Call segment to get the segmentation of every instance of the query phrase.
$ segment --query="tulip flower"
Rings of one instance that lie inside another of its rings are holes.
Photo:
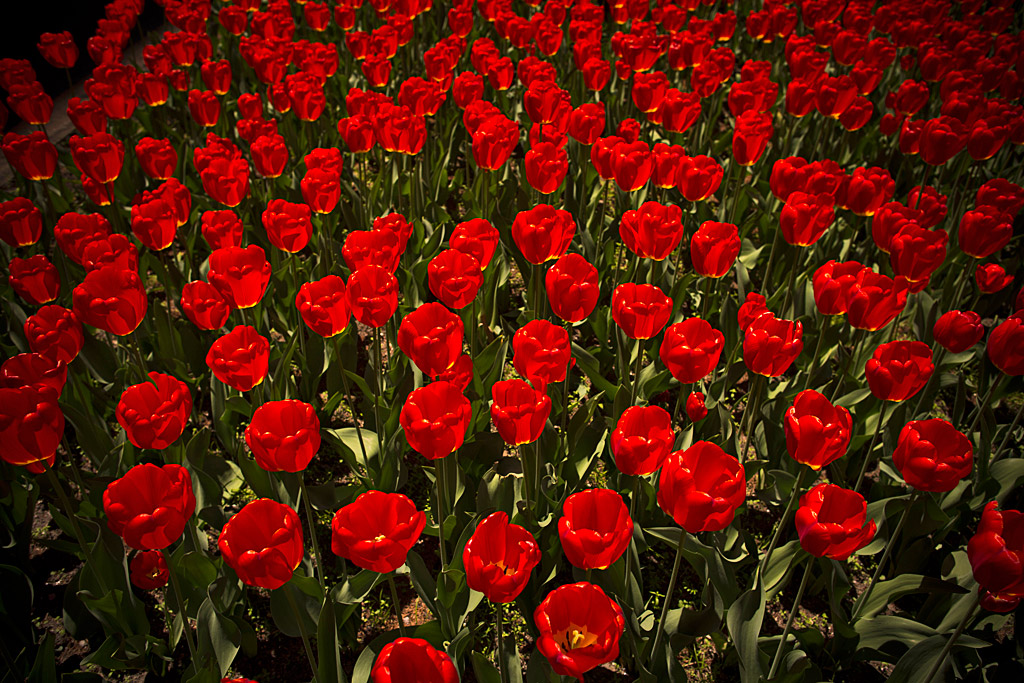
[[[816,471],[825,467],[845,454],[852,436],[852,419],[848,409],[833,405],[824,395],[812,390],[804,390],[795,397],[793,406],[786,411],[784,421],[787,451],[794,460],[809,466]]]
[[[346,329],[349,323],[350,312],[347,300],[345,283],[339,276],[329,275],[321,279],[303,284],[297,293],[295,304],[305,324],[315,333],[325,338],[333,337]]]
[[[628,249],[642,258],[650,258],[657,261],[665,260],[675,249],[683,237],[682,210],[676,205],[664,205],[648,200],[639,209],[627,211],[623,216],[619,228],[621,238]]]
[[[746,481],[742,466],[735,457],[725,453],[719,446],[706,441],[698,441],[689,448],[673,452],[662,465],[657,497],[659,506],[684,529],[693,534],[705,531],[718,531],[730,525],[737,509],[746,499]]]
[[[466,573],[467,585],[472,589],[483,593],[491,602],[506,603],[514,601],[526,586],[532,571],[540,563],[541,555],[539,547],[533,536],[522,526],[510,524],[507,513],[498,511],[484,518],[477,526],[464,548],[462,558]]]
[[[689,384],[699,381],[712,372],[719,360],[724,344],[724,336],[721,331],[715,330],[706,320],[695,317],[669,326],[666,330],[659,352],[660,358],[673,376],[682,384]]]
[[[154,590],[167,584],[169,577],[169,570],[162,553],[156,550],[144,550],[135,554],[129,564],[129,577],[132,584],[143,590]]]
[[[56,299],[60,292],[60,279],[57,269],[44,254],[38,254],[25,259],[17,257],[11,259],[9,266],[9,274],[8,281],[16,293],[23,299],[29,303],[37,306],[46,304]]]
[[[332,519],[332,551],[337,555],[351,561],[361,568],[382,573],[390,573],[405,564],[409,551],[419,538],[426,524],[426,516],[406,495],[372,490],[359,495],[352,503],[339,509]]]
[[[459,683],[459,676],[457,670],[451,659],[445,652],[436,649],[425,640],[417,638],[401,637],[383,646],[370,672],[371,683],[401,683],[407,681],[415,681],[425,683]]]
[[[0,387],[13,388],[35,385],[41,385],[52,389],[60,396],[66,383],[68,368],[64,361],[47,355],[36,353],[24,353],[12,356],[4,361],[0,367]]]
[[[975,279],[979,292],[987,294],[991,294],[1000,291],[1013,283],[1014,277],[1012,274],[1008,274],[1001,265],[994,263],[988,263],[986,264],[979,264],[975,271]]]
[[[599,295],[598,270],[579,254],[571,253],[560,257],[548,270],[545,276],[545,287],[552,310],[559,318],[571,323],[579,322],[588,317],[595,308]]]
[[[115,413],[118,423],[124,428],[129,439],[136,447],[160,450],[168,447],[181,436],[192,409],[192,398],[188,387],[185,383],[170,375],[150,372],[148,381],[128,387],[121,395]]]
[[[103,494],[103,506],[109,528],[123,538],[126,544],[138,550],[162,550],[180,538],[189,519],[195,511],[196,499],[193,491],[191,477],[185,468],[175,464],[157,465],[147,463],[134,466],[123,476],[108,484]]]
[[[56,450],[64,434],[65,418],[58,403],[59,393],[52,387],[41,383],[13,388],[0,387],[0,439],[6,446],[0,450],[0,458],[13,465],[23,466],[33,473],[40,473],[53,466]]]
[[[1019,376],[1024,375],[1024,312],[1018,312],[999,325],[990,333],[986,348],[987,355],[1000,371],[1009,376]]]
[[[321,442],[320,423],[313,406],[298,400],[283,400],[264,403],[257,408],[244,434],[246,442],[259,466],[269,472],[285,471],[293,473],[303,471],[318,451]]]
[[[146,314],[148,302],[141,278],[137,272],[120,269],[114,266],[108,266],[92,271],[87,274],[83,283],[77,286],[73,293],[73,306],[76,314],[81,321],[115,335],[122,336],[129,334],[137,328]]]
[[[534,320],[517,330],[512,339],[513,353],[513,365],[518,373],[537,386],[543,387],[552,382],[561,382],[565,380],[572,359],[569,335],[566,330],[545,320]]]
[[[346,285],[346,298],[353,317],[360,322],[373,328],[383,327],[395,313],[398,303],[398,283],[395,277],[385,268],[375,265],[367,265],[353,272]]]
[[[728,273],[738,257],[741,246],[737,227],[733,224],[707,221],[700,226],[691,239],[690,251],[694,269],[699,274],[706,277],[719,278]]]
[[[672,427],[672,417],[665,409],[658,406],[633,406],[626,409],[621,415],[611,436],[611,446],[617,468],[627,475],[648,475],[658,470],[671,451],[675,438],[675,433]]]
[[[312,225],[310,208],[305,204],[299,204],[286,201],[282,199],[272,199],[262,214],[262,223],[272,245],[279,249],[291,253],[296,253],[306,247],[312,236]]]
[[[968,543],[967,552],[975,579],[982,589],[982,605],[991,611],[1008,612],[1016,608],[1024,596],[1024,514],[1015,510],[999,510],[997,501],[990,501],[985,506],[977,531]]]
[[[865,366],[865,375],[872,394],[881,400],[890,401],[902,401],[915,395],[925,387],[934,369],[931,348],[922,342],[914,341],[896,341],[879,345]]]
[[[261,301],[269,283],[271,267],[262,248],[255,244],[247,247],[226,247],[215,250],[209,258],[210,267],[207,277],[210,284],[217,289],[233,309],[251,308]]]
[[[576,224],[569,212],[541,203],[534,208],[518,213],[511,228],[513,240],[528,262],[538,265],[560,257],[565,253],[576,231]]]
[[[929,419],[921,421],[912,421],[906,424],[899,434],[896,447],[892,455],[893,462],[902,475],[907,484],[920,491],[945,492],[953,490],[961,480],[971,473],[973,462],[973,447],[968,438],[950,423],[941,419]]]
[[[491,419],[500,435],[508,445],[518,446],[536,441],[540,437],[551,411],[552,403],[550,397],[521,379],[497,381],[492,388]]]
[[[664,294],[661,289],[653,285],[637,285],[633,283],[624,283],[615,289],[612,299],[612,318],[628,337],[635,339],[649,339],[659,334],[668,321],[672,310],[672,299]]]
[[[570,563],[582,569],[605,569],[618,560],[627,549],[632,538],[633,524],[626,505],[618,493],[609,489],[595,488],[581,491],[569,496],[563,506],[563,514],[558,523],[558,532],[562,547]]]
[[[265,379],[269,363],[269,341],[254,328],[246,325],[239,325],[228,333],[218,338],[212,345],[206,357],[206,362],[217,379],[239,391],[249,391]]]
[[[583,683],[583,674],[605,663],[615,660],[619,653],[619,640],[625,628],[625,618],[619,605],[610,599],[599,586],[585,582],[560,586],[550,592],[534,612],[534,620],[539,633],[536,643],[537,650],[547,658],[556,674],[576,677]]]
[[[814,487],[801,496],[795,518],[795,522],[801,546],[812,555],[841,561],[869,543],[875,536],[876,528],[875,521],[866,519],[866,501],[859,493],[831,484],[823,483]]]
[[[212,250],[217,250],[224,247],[241,247],[243,230],[243,224],[240,218],[233,211],[227,210],[204,211],[201,218],[201,231],[204,238]]]
[[[475,258],[482,270],[487,268],[500,241],[499,232],[487,219],[477,218],[464,221],[456,225],[449,239],[451,249],[459,251]]]
[[[748,368],[753,372],[768,377],[777,377],[783,375],[803,349],[802,334],[802,326],[800,322],[776,318],[773,313],[767,312],[754,319],[746,329],[743,342],[743,358]]]
[[[834,198],[828,194],[820,194],[814,195],[796,191],[788,195],[780,215],[780,227],[783,237],[788,244],[799,246],[810,246],[818,241],[834,220]]]
[[[457,450],[463,444],[472,415],[470,403],[458,387],[446,381],[435,381],[423,387],[413,390],[406,399],[400,413],[399,422],[411,447],[426,458],[433,460],[446,457]]]
[[[691,392],[687,398],[685,407],[688,418],[693,422],[698,422],[704,419],[708,414],[708,410],[705,404],[705,397],[703,393],[699,392]]]
[[[950,353],[962,353],[977,344],[985,334],[980,315],[973,311],[964,311],[955,310],[947,312],[940,316],[933,327],[933,336],[936,342]]]
[[[910,288],[906,279],[899,276],[894,280],[869,268],[864,268],[857,273],[854,283],[846,291],[846,308],[850,325],[858,329],[873,331],[880,329],[893,321],[903,311]]]
[[[463,334],[463,324],[461,319],[438,302],[432,302],[421,305],[404,317],[398,329],[397,340],[400,349],[427,375],[433,377],[448,369],[462,352]]]
[[[454,249],[447,249],[442,251],[430,261],[427,268],[428,284],[431,292],[450,308],[456,310],[464,308],[474,301],[483,282],[483,276],[480,264],[475,257]]]
[[[29,199],[22,197],[16,197],[8,201],[0,202],[0,238],[9,245],[15,248],[27,246],[34,244],[38,241],[42,233],[42,213]]]
[[[247,504],[227,521],[219,535],[218,546],[225,563],[235,571],[241,581],[247,585],[274,590],[290,581],[304,554],[302,526],[298,514],[288,506],[266,498],[260,498]]]
[[[200,329],[209,330],[219,329],[225,325],[230,314],[230,307],[228,303],[214,287],[205,281],[194,281],[185,284],[181,294],[180,305],[186,317]]]
[[[69,363],[76,358],[84,344],[84,331],[81,323],[73,311],[56,305],[46,305],[25,320],[23,330],[30,348],[33,352],[47,355],[54,359]]]

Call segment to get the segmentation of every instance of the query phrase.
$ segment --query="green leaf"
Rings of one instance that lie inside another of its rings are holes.
[[[216,663],[222,677],[226,674],[241,645],[241,634],[239,629],[232,620],[221,615],[217,612],[211,599],[207,598],[200,607],[197,622],[197,646],[201,656],[211,657]]]
[[[729,632],[735,644],[742,683],[757,683],[763,674],[760,651],[757,642],[765,611],[765,597],[761,583],[757,582],[755,587],[741,594],[728,610],[726,617]]]
[[[877,614],[892,602],[902,596],[914,593],[937,593],[960,594],[969,592],[957,584],[926,576],[914,574],[904,574],[889,580],[876,583],[874,589],[862,608],[861,615],[867,617]]]
[[[336,585],[330,592],[332,601],[339,604],[355,604],[361,602],[369,593],[375,587],[386,579],[386,575],[369,570],[363,569],[343,582]]]
[[[340,657],[340,643],[338,637],[336,608],[334,600],[325,600],[318,620],[317,631],[318,673],[319,680],[324,682],[347,683],[347,678],[341,666]]]
[[[41,646],[38,650],[31,670],[26,680],[30,683],[51,683],[57,680],[56,669],[55,642],[55,638],[53,634],[48,632],[44,638]]]

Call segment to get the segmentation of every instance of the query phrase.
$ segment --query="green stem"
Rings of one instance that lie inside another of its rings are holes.
[[[324,573],[325,568],[316,533],[316,528],[315,519],[304,480],[304,472],[300,472],[298,477],[299,481],[299,486],[309,529],[309,533],[317,565],[317,576],[322,592],[326,597],[327,593]]]
[[[643,355],[642,340],[637,340],[637,355],[634,367],[633,381],[631,386],[630,401],[630,405],[635,405],[639,389],[639,382],[640,368]]]
[[[868,463],[875,446],[884,428],[884,422],[885,414],[888,408],[889,401],[883,401],[879,414],[875,432],[868,448],[865,454],[860,470],[854,484],[854,491],[859,491],[860,486],[867,470]]]
[[[342,346],[340,340],[340,336],[338,336],[337,348],[338,363],[342,380],[344,395],[343,399],[348,405],[356,431],[363,459],[364,468],[366,473],[364,482],[369,489],[370,470],[368,457],[359,422],[359,416],[357,415],[354,402],[350,399],[350,390],[342,356]],[[382,452],[378,457],[382,457]]]
[[[72,526],[73,532],[86,560],[93,572],[102,591],[105,595],[110,592],[103,577],[93,560],[90,546],[86,541],[78,521],[77,516],[73,514],[70,501],[54,471],[44,459],[39,463],[44,467],[46,475],[57,494],[62,507]],[[85,492],[83,488],[82,495],[84,500]]]
[[[653,662],[658,653],[663,636],[665,623],[671,601],[671,596],[675,589],[683,558],[683,549],[687,535],[686,530],[680,529],[680,535],[677,544],[676,555],[671,575],[664,599],[662,610],[656,629],[655,640],[651,652],[651,661]]]
[[[509,683],[509,674],[505,665],[504,651],[503,624],[504,603],[497,603],[497,610],[495,618],[495,624],[497,636],[497,666],[500,676],[501,683]]]
[[[701,313],[700,317],[706,321],[711,295],[711,291],[713,278],[708,277],[704,277],[704,286],[701,307]]]
[[[373,398],[375,429],[377,436],[379,452],[379,457],[384,458],[384,426],[381,422],[379,408],[379,404],[384,394],[384,384],[383,351],[380,339],[380,329],[375,327],[373,333],[375,338],[377,354],[377,393]]]
[[[896,526],[887,542],[882,556],[867,586],[856,602],[851,618],[851,624],[857,620],[882,572],[884,567],[909,516],[910,509],[922,493],[916,492],[908,497],[904,510]]]
[[[992,383],[984,398],[980,401],[974,418],[970,426],[965,433],[969,439],[980,421],[984,409],[989,403],[993,394],[998,386],[1006,375],[1000,374]]]
[[[782,655],[785,649],[786,642],[795,617],[798,611],[809,581],[814,563],[814,559],[812,556],[809,560],[795,598],[793,606],[788,617],[775,655],[767,678],[770,680],[774,677],[782,660]]]
[[[635,524],[637,503],[640,492],[640,476],[632,476],[633,481],[629,512],[630,518]],[[629,591],[629,585],[632,568],[632,559],[633,555],[632,548],[633,541],[631,537],[626,549],[625,578],[628,595]]]
[[[754,429],[756,426],[756,415],[762,392],[761,388],[766,382],[761,375],[755,374],[748,399],[741,417],[741,425],[746,417],[747,426],[744,431],[746,438],[742,454],[739,460],[741,464],[746,461],[746,457],[753,439]]]
[[[1008,444],[1012,434],[1020,423],[1024,414],[1024,403],[1022,403],[1016,414],[1015,418],[995,453],[991,459],[992,463],[996,462],[1002,455]]]
[[[807,375],[804,387],[805,391],[810,388],[810,384],[813,376],[817,370],[819,365],[819,355],[826,333],[830,326],[832,318],[831,316],[824,316],[824,321],[819,326],[819,333],[812,359],[812,363]]]
[[[389,572],[387,575],[387,581],[389,586],[394,609],[398,623],[399,632],[402,637],[406,636],[405,627],[401,611],[401,605],[399,599],[397,590],[394,579],[394,572]]]
[[[437,487],[438,503],[438,513],[437,517],[439,541],[439,548],[443,572],[448,567],[447,551],[444,536],[444,522],[447,517],[447,507],[445,490],[447,485],[445,473],[445,458],[441,458],[434,461],[435,467],[435,482]]]
[[[974,614],[980,602],[980,592],[971,607],[965,615],[946,644],[927,675],[923,680],[923,683],[930,683],[941,668],[956,641],[965,629],[971,618]]]
[[[284,589],[287,600],[295,617],[306,654],[312,673],[314,683],[318,683],[318,667],[311,648],[309,637],[306,626],[294,597],[289,587],[285,584]]]
[[[165,548],[160,550],[166,563],[177,605],[177,609],[183,620],[183,631],[192,660],[195,661],[197,651],[187,613],[184,606],[184,599],[178,577],[169,552]]]
[[[781,517],[778,522],[765,554],[760,563],[757,572],[756,577],[763,581],[764,572],[766,571],[770,558],[780,539],[782,529],[786,523],[788,517],[801,492],[804,478],[808,468],[801,467],[790,497]]]

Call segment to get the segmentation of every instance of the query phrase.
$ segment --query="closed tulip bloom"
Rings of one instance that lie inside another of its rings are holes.
[[[976,207],[990,206],[1011,216],[1016,216],[1024,206],[1024,188],[1003,178],[994,178],[981,185],[976,194]]]
[[[162,553],[156,550],[136,552],[129,564],[129,577],[132,584],[143,590],[153,590],[165,586],[169,578],[169,570]]]
[[[47,138],[43,131],[38,131],[25,135],[9,132],[3,137],[2,150],[11,167],[23,177],[34,181],[51,179],[56,170],[58,157],[57,149]]]
[[[288,506],[266,498],[260,498],[249,503],[227,521],[220,533],[218,547],[225,561],[245,584],[274,591],[290,581],[304,554],[302,526],[298,514]]]
[[[865,375],[872,394],[881,400],[902,401],[915,395],[925,387],[934,369],[931,349],[927,344],[917,341],[896,341],[879,345],[865,366]]]
[[[591,102],[585,103],[574,109],[570,115],[568,123],[568,133],[579,142],[584,145],[593,145],[604,131],[606,120],[604,103]]]
[[[552,382],[564,381],[572,360],[569,333],[563,328],[544,320],[533,320],[517,330],[512,339],[513,353],[513,365],[518,373],[537,386],[543,387]]]
[[[676,379],[684,385],[699,381],[708,375],[718,363],[724,344],[724,336],[722,332],[713,328],[708,322],[698,317],[694,317],[668,327],[661,345],[659,354],[662,361]]]
[[[612,299],[612,318],[628,337],[635,339],[649,339],[661,332],[671,315],[672,307],[672,299],[664,294],[661,289],[654,285],[638,285],[634,283],[624,283],[615,289]]]
[[[1014,279],[1013,275],[1007,273],[1003,267],[996,263],[979,264],[975,271],[975,279],[979,292],[987,294],[991,294],[1000,291],[1010,285]]]
[[[842,561],[867,544],[875,537],[876,528],[875,521],[866,519],[866,501],[859,493],[831,484],[822,483],[816,486],[801,496],[795,520],[801,546],[812,555]]]
[[[647,143],[640,141],[633,142],[621,142],[613,147],[611,151],[611,162],[613,177],[620,190],[627,192],[635,191],[646,185],[653,171],[653,157]]]
[[[32,473],[41,473],[54,464],[56,450],[64,434],[65,418],[58,403],[59,393],[52,387],[41,383],[13,388],[0,387],[0,438],[5,446],[0,451],[0,458],[13,465],[24,466]]]
[[[673,252],[683,237],[682,210],[676,205],[663,205],[653,201],[647,201],[637,210],[630,210],[623,215],[619,228],[621,238],[628,249],[642,258],[650,258],[657,261],[664,260]]]
[[[475,258],[481,269],[485,269],[489,264],[500,241],[500,235],[498,231],[488,220],[481,218],[476,218],[464,221],[456,225],[449,239],[449,244],[452,249],[460,251]]]
[[[253,164],[257,172],[264,178],[276,178],[282,175],[288,162],[289,156],[287,144],[283,136],[275,133],[260,136],[251,144],[250,148]]]
[[[753,372],[768,377],[777,377],[782,375],[790,366],[803,349],[802,336],[802,324],[798,321],[793,321],[776,318],[772,313],[767,313],[755,319],[746,330],[743,342],[743,358],[748,368]]]
[[[215,93],[211,91],[202,91],[195,89],[189,91],[187,101],[189,111],[193,120],[201,126],[210,127],[216,125],[220,115],[220,103]]]
[[[112,234],[101,237],[97,237],[85,246],[82,253],[82,263],[87,273],[103,267],[112,266],[124,270],[138,271],[139,267],[138,251],[134,244],[125,236],[121,234]]]
[[[464,308],[474,300],[483,282],[483,275],[479,263],[475,257],[454,249],[447,249],[442,251],[429,262],[427,272],[429,290],[448,307],[457,310]]]
[[[47,355],[55,359],[68,363],[75,359],[84,345],[84,331],[81,323],[73,311],[53,304],[42,307],[37,313],[28,317],[24,323],[23,330],[30,348],[33,352]]]
[[[251,308],[261,301],[269,283],[271,267],[262,248],[255,244],[247,247],[226,247],[214,250],[209,259],[209,270],[207,278],[210,284],[215,287],[233,308]]]
[[[124,154],[124,143],[107,132],[99,132],[92,135],[83,137],[72,135],[69,142],[73,161],[78,169],[86,176],[97,183],[104,185],[117,179],[121,172]]]
[[[241,247],[243,230],[243,224],[240,218],[231,210],[216,210],[214,211],[205,211],[201,218],[201,231],[204,238],[213,251],[224,247]]]
[[[576,224],[570,213],[546,204],[540,204],[533,208],[518,213],[511,228],[513,240],[528,262],[538,265],[562,256],[567,250],[576,230]]]
[[[755,292],[748,292],[743,304],[741,304],[737,312],[737,322],[741,331],[746,332],[754,321],[762,315],[769,313],[766,304],[766,300],[764,296]]]
[[[311,210],[307,205],[288,202],[282,199],[271,199],[262,215],[262,222],[271,243],[277,248],[290,253],[301,251],[310,241],[312,234]]]
[[[784,421],[787,451],[793,459],[817,471],[846,454],[852,435],[852,419],[848,409],[833,405],[824,395],[812,390],[804,390],[795,397],[793,406],[786,411]]]
[[[855,214],[862,216],[872,216],[884,204],[892,199],[895,191],[895,182],[889,173],[884,169],[874,167],[870,168],[859,168],[854,170],[843,192],[843,201],[836,202],[844,205]]]
[[[920,491],[945,492],[953,490],[961,480],[971,473],[973,462],[973,447],[968,438],[950,423],[940,418],[908,422],[901,431],[892,458],[907,484]]]
[[[305,173],[300,182],[300,187],[303,199],[313,212],[320,214],[327,214],[332,212],[336,207],[340,199],[341,192],[340,177],[338,173],[318,168],[312,168]]]
[[[463,335],[464,331],[461,319],[438,302],[423,304],[405,316],[400,324],[397,335],[397,342],[402,351],[428,376],[433,377],[448,369],[462,352]]]
[[[582,683],[583,674],[605,663],[615,660],[619,654],[619,640],[624,630],[625,621],[621,607],[607,596],[599,586],[586,582],[559,586],[549,593],[534,612],[534,620],[539,633],[536,643],[537,650],[547,658],[556,674],[575,677]]]
[[[370,673],[371,683],[404,683],[414,681],[418,683],[458,683],[459,677],[457,670],[450,657],[443,651],[436,649],[425,640],[417,638],[400,637],[384,646],[377,657]]]
[[[172,177],[178,162],[178,154],[169,139],[156,139],[149,137],[143,137],[136,143],[135,152],[144,173],[151,178],[162,180]]]
[[[218,380],[240,391],[248,391],[263,381],[267,374],[269,362],[269,341],[254,328],[246,325],[239,325],[228,333],[218,338],[212,345],[206,357],[206,363]]]
[[[107,266],[87,273],[84,282],[77,286],[73,293],[73,307],[78,318],[84,323],[118,336],[122,336],[132,333],[139,325],[147,312],[148,302],[141,278],[137,272],[120,269],[114,266]]]
[[[219,329],[225,325],[230,315],[230,306],[216,288],[204,281],[192,281],[183,286],[181,296],[180,305],[186,317],[200,329],[209,330]]]
[[[568,156],[565,149],[557,147],[550,142],[542,142],[533,146],[525,155],[525,164],[526,176],[530,186],[542,194],[550,194],[556,191],[562,184],[568,170]]]
[[[975,579],[983,590],[982,605],[987,609],[998,612],[1011,612],[1024,597],[1024,513],[1014,510],[999,510],[997,501],[992,500],[985,505],[977,531],[968,543],[967,552]]]
[[[303,471],[318,451],[321,442],[320,423],[313,406],[299,400],[282,400],[263,403],[254,413],[251,421],[245,432],[245,439],[258,465],[268,472],[288,471],[293,473]]]
[[[563,514],[558,523],[558,532],[562,547],[568,560],[575,566],[585,570],[596,569],[605,569],[618,560],[627,549],[632,537],[634,523],[622,498],[615,490],[602,488],[591,488],[569,495],[563,506]]]
[[[808,246],[817,242],[834,221],[834,198],[827,194],[814,195],[798,191],[789,195],[780,213],[780,228],[787,243],[798,246]]]
[[[579,322],[587,318],[596,306],[600,291],[597,269],[580,254],[572,253],[560,257],[548,270],[545,276],[545,286],[552,311],[561,319],[571,323]]]
[[[693,534],[705,531],[718,531],[732,524],[737,508],[744,502],[746,494],[746,481],[742,466],[735,457],[726,453],[715,444],[705,441],[697,441],[689,449],[672,452],[663,464],[659,480],[657,498],[659,506],[668,514],[686,531]]]
[[[926,120],[921,131],[920,146],[920,154],[923,161],[934,166],[943,165],[958,153],[966,145],[969,132],[961,121],[954,117],[944,115],[937,118]]]
[[[688,418],[693,422],[698,422],[704,419],[708,414],[708,410],[705,403],[705,397],[703,393],[699,392],[691,392],[687,399],[685,408]]]
[[[465,569],[467,585],[473,590],[483,593],[492,603],[507,603],[514,601],[526,586],[532,571],[540,563],[541,555],[537,541],[524,527],[510,523],[507,513],[499,511],[491,514],[481,521],[464,547],[462,558]]]
[[[462,446],[472,416],[471,403],[456,385],[446,381],[436,381],[412,391],[406,399],[399,416],[399,422],[411,447],[426,458],[433,460],[448,456]]]
[[[855,261],[838,262],[834,260],[830,260],[817,269],[812,278],[812,284],[815,303],[820,313],[824,315],[837,315],[845,313],[850,289],[855,285],[857,276],[866,267]]]
[[[721,278],[730,271],[740,252],[741,244],[737,226],[729,223],[706,221],[700,226],[691,239],[690,252],[694,270],[703,277]]]
[[[333,337],[348,328],[350,313],[344,280],[336,275],[328,275],[322,279],[302,284],[297,294],[295,304],[305,324],[315,333],[326,338]]]
[[[342,255],[346,265],[352,273],[367,265],[377,265],[383,267],[392,273],[396,272],[402,256],[402,247],[399,242],[400,238],[396,232],[389,230],[356,230],[348,233],[342,248]]]
[[[744,166],[750,166],[756,163],[763,154],[774,131],[771,114],[751,110],[743,113],[737,117],[732,142],[733,157],[737,164]]]
[[[16,197],[8,201],[0,202],[0,238],[10,246],[16,248],[35,244],[41,236],[43,224],[41,211],[28,199],[24,197]],[[61,227],[61,221],[58,221],[58,227]],[[58,236],[58,244],[62,242]]]
[[[926,281],[939,267],[946,257],[948,236],[944,230],[928,230],[915,223],[907,223],[893,236],[890,245],[890,262],[896,275],[905,277],[912,282]]]
[[[109,484],[103,494],[103,506],[109,528],[123,538],[126,544],[138,550],[162,550],[180,538],[189,519],[195,511],[196,502],[190,475],[184,467],[174,464],[159,466],[147,463],[132,467],[125,475]]]
[[[181,436],[192,410],[192,398],[188,387],[185,383],[170,375],[150,372],[148,381],[128,387],[121,395],[115,413],[118,423],[124,428],[129,439],[136,447],[160,450],[169,446]]]
[[[891,250],[891,243],[894,236],[904,227],[910,224],[916,224],[923,228],[923,214],[919,209],[906,206],[897,202],[891,201],[882,205],[873,215],[871,223],[871,230],[872,238],[878,248],[888,254]]]
[[[986,349],[989,358],[1003,373],[1012,376],[1024,375],[1024,310],[1015,314],[999,325],[990,333]]]
[[[481,169],[491,171],[501,168],[509,158],[519,141],[520,134],[518,124],[499,114],[488,117],[481,124],[471,135],[473,156],[476,163]]]
[[[0,366],[0,387],[19,388],[24,386],[41,385],[53,389],[59,396],[62,392],[67,380],[67,365],[63,360],[39,353],[23,353],[8,358]]]
[[[43,305],[56,299],[60,292],[60,278],[56,267],[44,254],[38,254],[25,259],[15,257],[10,260],[8,281],[16,293],[27,302],[34,305]]]
[[[520,379],[497,381],[492,388],[491,419],[499,434],[509,445],[518,446],[536,441],[540,437],[551,411],[552,401],[546,394]]]
[[[675,438],[671,416],[665,409],[658,406],[633,406],[626,409],[621,415],[611,436],[611,446],[617,468],[627,475],[648,475],[658,470],[671,451]]]
[[[903,311],[909,291],[907,281],[899,276],[894,280],[869,268],[864,268],[857,273],[855,281],[847,290],[846,303],[848,321],[852,327],[872,331],[880,329],[892,322]]]
[[[724,176],[724,171],[721,165],[713,158],[702,155],[690,157],[686,156],[682,159],[678,173],[678,180],[677,187],[682,195],[690,202],[702,201],[714,194],[719,188]]]
[[[426,517],[424,512],[417,509],[412,500],[400,493],[388,493],[372,490],[362,494],[353,502],[337,510],[332,521],[332,551],[337,555],[351,561],[361,568],[381,573],[388,573],[397,569],[405,563],[409,551],[419,538],[425,526]]]
[[[953,310],[945,313],[937,320],[933,328],[933,337],[943,348],[952,353],[961,353],[972,347],[980,341],[985,334],[980,315],[973,311],[965,311]]]
[[[353,316],[357,321],[374,328],[383,327],[394,314],[398,304],[398,281],[386,268],[375,265],[367,265],[353,272],[346,285],[346,298]]]
[[[74,66],[79,56],[79,50],[70,31],[64,31],[59,33],[53,33],[45,32],[41,34],[37,47],[40,53],[49,64],[59,69],[69,69]]]

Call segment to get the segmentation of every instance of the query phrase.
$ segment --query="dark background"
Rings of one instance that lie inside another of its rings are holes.
[[[86,45],[89,38],[96,33],[97,20],[104,17],[105,2],[101,0],[4,0],[3,19],[0,23],[0,58],[28,59],[32,64],[38,79],[48,94],[55,99],[67,89],[67,78],[63,70],[54,68],[43,59],[37,48],[39,37],[44,32],[58,33],[66,30],[72,32],[81,55],[71,73],[76,84],[89,76],[95,65],[89,57]],[[164,21],[162,8],[152,0],[146,0],[138,22],[144,34],[160,26]],[[3,130],[9,130],[21,120],[10,111],[8,123]],[[133,28],[130,45],[138,41],[138,30]],[[7,94],[0,90],[5,99]]]

